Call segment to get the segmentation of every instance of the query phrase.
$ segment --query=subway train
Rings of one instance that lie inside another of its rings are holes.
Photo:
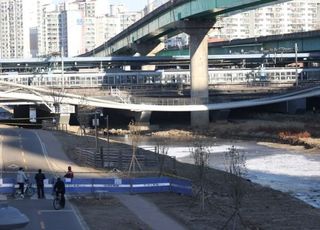
[[[0,80],[25,85],[41,87],[58,87],[62,85],[65,87],[73,88],[80,87],[121,86],[140,85],[167,85],[169,84],[190,85],[191,79],[189,70],[169,69],[168,70],[146,71],[129,71],[101,72],[97,71],[93,72],[83,72],[85,73],[76,72],[52,73],[54,72],[27,74],[8,74],[2,73],[0,76]],[[244,84],[258,82],[267,82],[272,84],[293,83],[296,81],[297,75],[299,81],[308,81],[312,82],[320,80],[320,68],[294,68],[267,68],[245,69],[209,69],[208,73],[209,77],[208,81],[209,85],[226,84]]]

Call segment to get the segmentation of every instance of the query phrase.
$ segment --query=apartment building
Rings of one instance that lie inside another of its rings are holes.
[[[307,31],[320,29],[320,0],[295,0],[268,6],[227,17],[221,18],[219,25],[220,29],[214,31],[211,35],[229,40],[232,39],[272,35]]]
[[[253,10],[229,16],[218,18],[218,22],[216,23],[215,28],[209,34],[210,37],[226,40],[239,39],[262,36],[282,34],[315,30],[320,29],[320,0],[293,0],[283,3],[270,5]],[[188,36],[181,34],[166,41],[167,48],[179,48],[179,44],[188,45]]]
[[[129,12],[124,5],[107,5],[105,0],[69,0],[58,5],[48,4],[43,4],[39,6],[38,17],[38,38],[39,54],[40,56],[61,53],[69,57],[76,56],[93,49],[97,47],[117,34],[142,17],[142,12]]]
[[[32,0],[29,1],[25,0],[0,0],[0,58],[16,58],[29,57],[31,56],[30,47],[30,32],[31,22],[28,17],[30,8],[29,9],[28,4],[32,3]]]

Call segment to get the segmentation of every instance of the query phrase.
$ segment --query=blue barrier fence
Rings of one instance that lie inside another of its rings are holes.
[[[96,193],[100,192],[119,193],[149,193],[168,192],[172,192],[187,195],[192,195],[192,185],[191,181],[187,180],[168,177],[154,177],[150,178],[129,178],[125,179],[119,178],[109,178],[105,179],[97,178],[88,179],[76,178],[69,181],[65,181],[66,192],[70,194],[75,193]],[[13,193],[16,183],[14,179],[10,178],[4,178],[0,180],[0,193]],[[53,184],[48,181],[45,181],[45,193],[51,193],[52,191]]]

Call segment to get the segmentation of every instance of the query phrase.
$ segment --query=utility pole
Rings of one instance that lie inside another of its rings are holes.
[[[109,116],[107,113],[106,118],[107,125],[106,123],[107,127],[107,141],[109,145]]]
[[[94,116],[94,120],[95,134],[95,143],[96,153],[100,152],[99,151],[98,146],[98,136],[97,121],[97,111],[95,111]]]
[[[298,75],[298,60],[297,56],[298,48],[297,43],[295,43],[295,70],[296,82],[296,86],[300,85],[299,84]]]

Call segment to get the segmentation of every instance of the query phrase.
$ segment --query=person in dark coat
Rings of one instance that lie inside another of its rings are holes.
[[[54,185],[53,190],[56,194],[56,196],[57,198],[60,194],[61,196],[61,205],[64,209],[65,203],[65,196],[64,198],[65,190],[65,185],[63,181],[62,181],[60,177],[58,177],[56,183]]]
[[[44,181],[46,178],[44,174],[43,174],[41,169],[39,169],[37,174],[35,175],[35,179],[37,187],[37,192],[39,200],[40,199],[44,198]]]

